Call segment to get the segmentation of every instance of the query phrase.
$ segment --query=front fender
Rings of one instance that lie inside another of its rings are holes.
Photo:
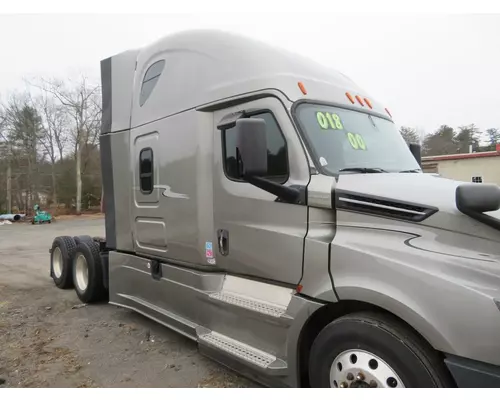
[[[416,304],[409,306],[411,299],[406,296],[396,296],[392,297],[381,291],[382,289],[380,284],[378,290],[367,286],[373,286],[374,281],[367,285],[358,284],[356,285],[349,285],[344,282],[337,288],[337,294],[341,300],[350,300],[361,301],[379,307],[388,311],[407,323],[412,327],[430,343],[435,349],[452,354],[457,353],[451,344],[446,338],[428,319],[420,315],[421,310],[417,310],[413,308]],[[394,292],[393,288],[385,287],[390,292]]]
[[[494,298],[500,298],[500,270],[497,255],[488,253],[492,248],[479,239],[470,237],[465,241],[456,237],[456,233],[414,225],[408,231],[396,230],[394,225],[389,228],[338,225],[337,233],[331,247],[331,271],[336,291],[340,300],[355,300],[367,302],[390,311],[410,325],[424,337],[436,350],[494,364],[500,364],[500,312],[494,302]],[[460,242],[462,247],[454,247],[453,242]],[[469,249],[463,247],[464,242],[468,243]]]

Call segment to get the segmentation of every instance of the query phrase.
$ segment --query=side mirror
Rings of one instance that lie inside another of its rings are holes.
[[[408,145],[411,152],[415,158],[420,167],[422,166],[421,157],[421,147],[419,144],[415,143],[411,143]]]
[[[457,187],[456,192],[456,204],[458,209],[466,214],[469,212],[481,213],[495,211],[500,208],[500,187],[493,184],[482,184],[471,183],[467,184],[463,184]]]
[[[240,171],[244,177],[257,176],[261,176],[267,174],[267,147],[266,124],[263,119],[247,119],[238,119],[235,126],[236,132],[236,141],[238,164],[241,169]]]
[[[280,201],[284,201],[296,204],[305,204],[301,191],[296,188],[280,184],[266,178],[268,167],[266,124],[264,119],[251,118],[253,119],[238,119],[235,124],[237,156],[237,164],[241,175],[246,181],[252,185],[277,196]]]

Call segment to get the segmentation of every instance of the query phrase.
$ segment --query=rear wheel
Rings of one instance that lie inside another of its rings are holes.
[[[75,254],[73,260],[73,279],[75,286],[75,290],[80,300],[85,303],[97,302],[105,299],[107,294],[106,290],[103,283],[103,270],[99,252],[99,246],[93,242],[80,242],[75,249]]]
[[[405,325],[392,316],[379,313],[361,312],[344,316],[332,322],[323,329],[315,340],[311,350],[309,368],[310,380],[312,387],[355,388],[415,388],[451,386],[453,382],[440,357],[428,344]]]
[[[73,237],[74,240],[77,245],[82,242],[88,243],[89,242],[93,242],[93,240],[91,236],[87,235],[81,235]]]
[[[72,259],[76,246],[76,245],[72,237],[66,236],[62,236],[60,237],[56,237],[53,242],[51,252],[51,264],[50,273],[53,280],[57,287],[64,289],[72,287]]]

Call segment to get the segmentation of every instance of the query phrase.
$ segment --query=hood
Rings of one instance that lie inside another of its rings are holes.
[[[420,173],[373,173],[371,174],[348,174],[340,175],[335,189],[337,203],[343,208],[356,210],[419,223],[423,225],[465,233],[464,232],[491,240],[500,241],[500,231],[490,227],[460,212],[457,207],[455,197],[457,187],[465,182],[457,181],[430,174]],[[487,213],[487,214],[500,220],[500,210]]]

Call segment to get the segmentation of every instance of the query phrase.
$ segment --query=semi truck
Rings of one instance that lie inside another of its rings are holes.
[[[343,74],[295,54],[252,39],[225,32],[200,30],[171,34],[143,48],[125,51],[101,61],[102,97],[102,132],[100,139],[106,238],[61,236],[54,239],[50,254],[50,275],[58,288],[74,288],[81,302],[106,302],[133,310],[197,342],[199,352],[266,386],[352,388],[464,387],[500,387],[500,188],[495,185],[458,182],[422,172],[418,146],[409,147],[401,136],[388,109]]]

